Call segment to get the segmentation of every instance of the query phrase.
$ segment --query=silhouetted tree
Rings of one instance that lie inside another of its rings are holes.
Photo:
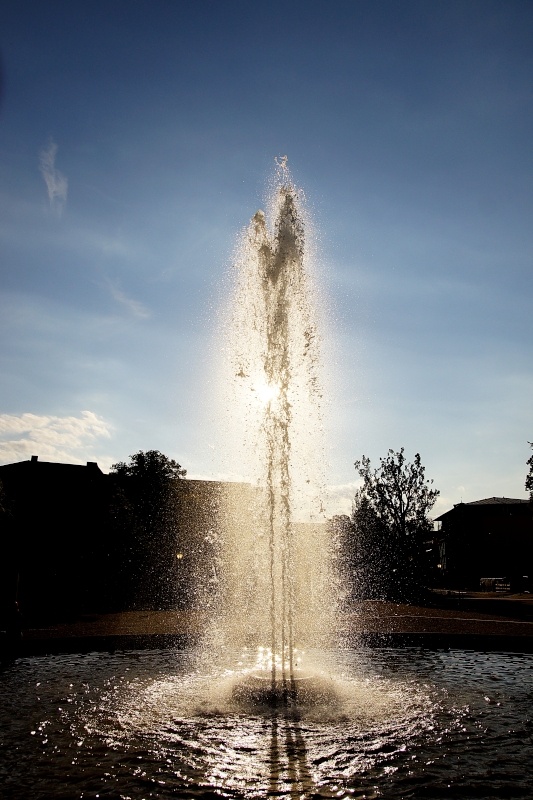
[[[413,600],[419,594],[425,578],[425,542],[431,534],[433,524],[428,515],[439,494],[438,490],[430,488],[433,481],[425,480],[425,470],[420,461],[420,455],[416,454],[413,463],[407,463],[402,448],[398,453],[390,449],[386,457],[380,459],[380,467],[372,469],[370,459],[364,456],[354,465],[364,484],[355,495],[352,516],[352,556],[354,567],[354,591],[360,597],[406,600]]]
[[[176,551],[179,529],[181,479],[186,475],[186,471],[175,461],[155,450],[151,450],[131,455],[128,462],[120,462],[112,466],[110,474],[114,480],[114,491],[111,503],[111,518],[117,544],[116,560],[122,564],[121,590],[127,605],[137,607],[167,608],[176,604],[179,589],[176,578]],[[129,586],[124,586],[126,576]]]
[[[529,471],[526,477],[525,486],[526,491],[530,491],[530,502],[533,502],[533,454],[526,462],[529,467]],[[529,442],[530,445],[533,449],[533,443]]]

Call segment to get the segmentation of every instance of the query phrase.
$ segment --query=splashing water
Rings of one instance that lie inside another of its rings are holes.
[[[277,681],[295,680],[301,667],[302,648],[326,644],[327,631],[331,629],[332,603],[330,553],[323,517],[321,494],[323,464],[321,363],[316,291],[313,280],[309,225],[302,194],[292,182],[285,158],[278,164],[277,178],[268,203],[268,215],[259,209],[241,236],[236,255],[226,329],[225,419],[233,458],[241,459],[256,488],[242,492],[239,522],[227,525],[224,534],[223,569],[225,588],[221,627],[230,646],[257,650],[257,670],[270,673],[273,688]]]

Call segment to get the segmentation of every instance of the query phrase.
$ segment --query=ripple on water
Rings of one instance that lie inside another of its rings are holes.
[[[140,797],[205,796],[214,791],[224,796],[331,796],[432,797],[444,794],[459,797],[527,797],[531,781],[533,658],[499,654],[371,650],[339,652],[315,679],[312,702],[265,704],[234,691],[250,678],[246,671],[198,672],[193,654],[165,651],[24,659],[9,666],[0,676],[0,787],[5,798],[74,797]]]

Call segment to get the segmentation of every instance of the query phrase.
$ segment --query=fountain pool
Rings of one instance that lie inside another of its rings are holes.
[[[329,673],[336,686],[335,702],[301,702],[295,706],[281,702],[262,708],[232,694],[236,673],[198,671],[195,652],[170,650],[62,655],[20,659],[4,667],[0,677],[0,794],[4,799],[81,798],[262,797],[471,798],[530,797],[533,778],[533,657],[516,654],[355,648],[337,651],[329,655]]]

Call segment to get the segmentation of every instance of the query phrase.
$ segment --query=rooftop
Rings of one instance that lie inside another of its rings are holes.
[[[466,503],[454,504],[453,508],[445,512],[435,519],[435,521],[441,521],[445,517],[456,509],[474,506],[486,506],[517,505],[530,504],[530,499],[523,499],[500,497],[492,497]]]
[[[521,504],[531,502],[527,499],[520,499],[501,497],[491,497],[463,504],[455,504],[454,507],[458,505],[466,505],[470,506],[473,505],[514,504]]]

